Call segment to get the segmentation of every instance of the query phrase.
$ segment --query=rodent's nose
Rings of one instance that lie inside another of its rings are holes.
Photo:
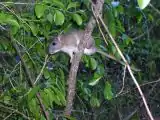
[[[53,54],[52,50],[50,45],[49,44],[48,50],[48,54]]]

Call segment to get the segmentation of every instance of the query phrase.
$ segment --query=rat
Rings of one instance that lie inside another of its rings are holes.
[[[70,57],[70,63],[72,62],[73,56],[77,51],[78,53],[78,45],[79,45],[81,40],[84,39],[85,32],[81,30],[78,31],[74,30],[74,31],[60,35],[59,35],[53,39],[51,43],[49,45],[49,49],[48,47],[49,54],[54,54],[60,51],[67,53]],[[125,63],[124,62],[119,60],[112,55],[102,51],[102,50],[96,48],[94,40],[92,36],[93,35],[89,35],[89,38],[86,45],[84,47],[84,54],[89,55],[91,55],[95,53],[98,53],[109,58],[118,62],[123,65],[125,65]],[[140,71],[139,69],[132,67],[131,68],[131,69],[136,71]]]
[[[74,30],[74,31],[65,34],[59,35],[56,37],[54,39],[50,44],[49,47],[49,54],[53,54],[58,52],[61,51],[67,53],[70,57],[70,62],[72,62],[73,56],[77,51],[78,53],[78,46],[80,42],[84,37],[85,32],[81,30],[77,31]],[[89,55],[90,55],[94,54],[97,50],[95,46],[95,43],[93,37],[90,35],[86,45],[84,47],[84,54]]]

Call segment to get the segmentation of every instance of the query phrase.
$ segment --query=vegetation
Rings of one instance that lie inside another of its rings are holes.
[[[0,91],[0,119],[18,120],[29,119],[43,120],[44,119],[75,119],[102,120],[106,119],[111,120],[134,120],[149,119],[141,97],[125,65],[120,64],[118,61],[122,61],[121,57],[109,37],[102,24],[97,24],[92,34],[94,38],[97,48],[114,57],[117,61],[106,57],[98,53],[90,56],[83,55],[79,67],[77,76],[76,93],[74,100],[72,114],[71,116],[65,116],[63,113],[66,105],[67,87],[67,82],[70,66],[70,59],[67,54],[60,52],[48,57],[47,50],[52,38],[58,34],[65,33],[74,29],[84,29],[91,16],[93,16],[91,8],[91,0],[37,0],[36,2],[33,0],[24,0],[18,1],[14,0],[6,2],[6,0],[1,0],[0,5]],[[159,90],[160,84],[160,36],[159,32],[160,28],[160,2],[157,0],[152,1],[145,9],[141,10],[138,6],[137,0],[127,1],[129,0],[117,1],[105,0],[103,7],[103,15],[102,17],[106,25],[119,46],[128,62],[133,69],[133,72],[144,94],[152,114],[155,118],[160,116],[160,94]],[[106,41],[103,38],[99,28],[103,31]]]

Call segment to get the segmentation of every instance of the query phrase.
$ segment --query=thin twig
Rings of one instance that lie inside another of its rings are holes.
[[[97,52],[104,56],[117,62],[125,66],[125,63],[122,61],[115,59],[117,58],[112,55],[102,51],[103,50],[97,49]],[[137,72],[141,71],[141,70],[133,66],[131,68],[132,70]]]
[[[2,120],[7,120],[12,114],[16,112],[16,111],[17,110],[13,111]]]
[[[154,81],[143,83],[145,84],[143,84],[139,86],[144,86],[150,84],[156,83],[160,82],[160,77],[159,79]]]
[[[19,2],[0,2],[0,4],[8,4],[21,5],[34,5],[39,3],[31,3]]]
[[[48,55],[46,55],[45,60],[44,62],[41,70],[34,83],[34,86],[37,82],[41,77],[43,73],[43,72],[48,60]]]
[[[134,114],[132,113],[136,113],[139,108],[143,106],[143,104],[145,103],[141,102],[140,106],[136,108],[135,109],[130,115],[123,119],[125,120],[129,120]],[[151,84],[154,83],[157,83],[155,84],[153,85],[151,90],[149,91],[148,95],[150,95],[153,91],[157,84],[158,83],[156,82],[160,82],[160,77],[158,80],[152,81],[153,82],[151,83],[149,82],[147,82]],[[145,84],[139,85],[141,86],[146,85],[148,84],[143,83]]]
[[[99,30],[107,46],[108,44],[108,43],[105,37],[103,32],[102,31],[101,26],[100,28],[100,24],[97,18],[95,16],[95,19],[97,23]],[[94,17],[95,15],[95,11],[94,13],[93,7],[91,7]]]
[[[156,8],[150,3],[149,6],[160,15],[160,11]]]
[[[122,59],[125,63],[130,74],[139,92],[141,96],[146,109],[149,116],[151,120],[155,120],[154,119],[150,110],[147,104],[147,102],[141,89],[135,77],[134,76],[130,66],[124,56],[117,44],[113,37],[108,29],[108,28],[105,24],[101,17],[98,16],[98,17],[100,20],[103,26],[107,32],[109,36],[111,39],[111,40],[116,48]]]
[[[157,80],[153,81],[144,83],[139,86],[142,87],[146,85],[155,84],[159,82],[160,82],[160,78]],[[137,89],[136,88],[132,88],[134,89],[131,89],[122,93],[117,96],[116,97],[120,96],[121,94],[121,96],[124,95],[132,91],[133,90]]]
[[[30,118],[26,116],[26,115],[19,111],[9,107],[3,106],[5,105],[0,105],[1,108],[7,109],[11,111],[15,111],[13,112],[20,115],[25,119],[30,120]]]
[[[120,89],[119,93],[116,94],[116,96],[117,96],[123,92],[124,86],[124,82],[126,74],[126,66],[125,64],[124,70],[123,74],[124,72],[123,77],[123,82],[121,90]]]
[[[124,120],[130,120],[133,115],[138,111],[138,106],[135,110],[134,108],[134,112],[133,110],[128,116],[123,119]]]

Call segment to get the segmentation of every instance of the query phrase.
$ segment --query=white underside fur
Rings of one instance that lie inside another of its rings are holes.
[[[66,46],[68,47],[64,47],[60,50],[66,53],[70,56],[70,62],[72,62],[73,56],[73,52],[76,52],[74,53],[78,52],[78,48],[76,47],[70,46]],[[89,55],[91,55],[96,52],[96,49],[95,48],[91,48],[89,49],[85,48],[84,50],[84,54]]]

